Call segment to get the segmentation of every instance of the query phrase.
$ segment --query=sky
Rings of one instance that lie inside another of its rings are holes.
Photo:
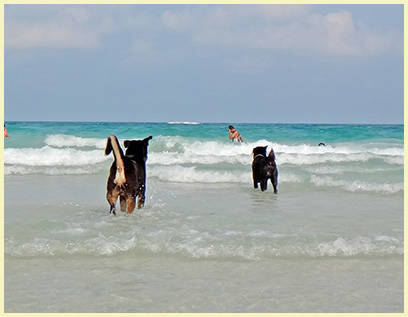
[[[9,5],[5,6],[5,121],[107,121],[156,122],[179,121],[246,123],[354,123],[403,124],[403,5],[139,5]]]

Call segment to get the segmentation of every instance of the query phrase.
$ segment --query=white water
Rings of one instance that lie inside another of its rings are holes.
[[[267,140],[260,140],[252,143],[234,144],[210,140],[206,141],[180,137],[158,136],[150,142],[148,163],[150,176],[166,182],[205,183],[251,183],[251,175],[252,147],[266,145],[275,150],[277,163],[280,171],[279,180],[283,183],[303,183],[308,186],[328,187],[355,192],[368,192],[386,194],[394,194],[403,191],[403,183],[399,171],[402,171],[403,159],[403,149],[395,146],[386,146],[376,143],[363,145],[354,143],[333,146],[297,145],[274,143]],[[112,156],[105,156],[103,152],[106,140],[97,138],[86,138],[58,134],[46,136],[45,146],[38,148],[5,148],[5,175],[43,174],[48,175],[62,175],[95,174],[104,173],[112,160]],[[377,175],[376,180],[369,175]]]

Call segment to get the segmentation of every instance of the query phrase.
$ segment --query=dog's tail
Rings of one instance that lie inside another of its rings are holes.
[[[272,148],[271,147],[270,153],[269,151],[268,157],[271,161],[275,161],[275,154]]]
[[[107,141],[105,151],[105,155],[106,155],[110,154],[113,150],[114,159],[115,157],[116,167],[116,175],[114,181],[114,183],[120,186],[124,185],[126,181],[124,165],[124,163],[123,159],[124,155],[122,150],[119,144],[118,140],[115,135],[110,135],[107,139]]]

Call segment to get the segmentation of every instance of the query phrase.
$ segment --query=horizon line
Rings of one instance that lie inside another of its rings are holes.
[[[364,123],[360,122],[346,123],[338,122],[340,123],[317,122],[313,123],[307,122],[231,122],[233,121],[227,122],[211,122],[189,121],[82,121],[60,120],[4,120],[4,124],[10,122],[22,122],[49,123],[53,122],[68,123],[158,123],[156,124],[164,123],[169,124],[169,122],[176,122],[181,125],[185,122],[192,122],[202,124],[282,124],[280,125],[288,124],[311,125],[404,125],[404,123]],[[188,123],[184,125],[189,125]]]

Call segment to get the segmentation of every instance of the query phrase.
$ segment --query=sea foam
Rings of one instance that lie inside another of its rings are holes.
[[[278,235],[247,236],[245,240],[234,234],[223,235],[223,238],[199,232],[181,236],[176,239],[171,232],[160,231],[159,234],[135,235],[127,238],[107,235],[100,233],[95,236],[79,240],[64,240],[48,238],[38,238],[18,244],[15,240],[7,238],[5,242],[5,251],[7,255],[20,257],[72,255],[111,256],[123,253],[138,252],[156,253],[195,258],[207,258],[212,259],[239,258],[249,260],[257,260],[274,257],[308,257],[313,258],[336,257],[375,256],[403,255],[403,243],[394,237],[382,236],[370,238],[361,236],[350,239],[338,237],[331,240],[319,241],[303,241],[296,236]],[[248,241],[254,243],[244,243]]]
[[[150,142],[147,165],[147,175],[160,181],[190,183],[252,183],[251,165],[252,161],[252,149],[257,146],[267,146],[274,149],[279,172],[279,183],[293,183],[330,188],[340,188],[346,191],[391,194],[403,191],[403,185],[395,176],[402,167],[404,162],[403,149],[393,144],[376,143],[370,147],[370,144],[346,143],[335,145],[320,146],[307,144],[286,144],[269,141],[265,139],[237,144],[220,140],[191,138],[179,136],[166,136],[158,135]],[[65,175],[94,174],[106,172],[113,159],[112,155],[104,156],[105,138],[90,138],[61,134],[47,135],[44,141],[45,145],[39,148],[8,148],[4,149],[5,175],[43,174],[48,175]],[[368,175],[383,174],[381,183],[374,183],[365,178]],[[354,179],[342,179],[344,173],[353,174]],[[119,140],[123,149],[123,139]]]
[[[149,148],[156,152],[161,152],[172,151],[198,155],[228,155],[251,154],[254,147],[259,146],[269,146],[268,150],[272,147],[276,152],[288,154],[308,155],[315,154],[342,154],[346,155],[355,154],[369,154],[381,156],[390,156],[403,157],[404,153],[403,148],[394,146],[385,148],[372,147],[353,144],[346,144],[321,146],[306,144],[284,144],[270,141],[263,139],[256,141],[239,144],[228,142],[209,140],[199,140],[191,138],[176,136],[160,136],[154,136]],[[47,136],[44,144],[55,147],[94,147],[102,150],[106,144],[106,138],[87,138],[61,134]],[[119,142],[124,142],[121,138]]]
[[[55,135],[50,135],[46,137],[45,142],[46,145],[60,148],[69,147],[94,147],[100,149],[104,149],[106,144],[106,139],[94,138],[84,138],[71,135],[57,134]]]
[[[109,160],[104,155],[103,151],[95,150],[86,151],[70,148],[54,148],[49,146],[45,146],[41,148],[8,148],[4,150],[5,164],[14,164],[32,166],[76,166],[94,164]]]
[[[312,175],[311,178],[311,182],[315,185],[321,187],[339,187],[347,191],[354,192],[372,192],[389,194],[393,194],[404,190],[404,183],[397,183],[393,184],[387,183],[371,183],[355,180],[357,181],[348,181],[335,179],[328,176],[324,177]]]
[[[312,145],[289,145],[271,142],[267,140],[261,140],[240,144],[235,144],[212,140],[202,141],[181,137],[157,136],[150,142],[149,151],[150,163],[167,165],[192,163],[215,164],[225,162],[229,163],[250,164],[252,160],[252,149],[257,146],[266,146],[275,149],[277,164],[308,165],[330,162],[366,162],[373,159],[380,159],[387,164],[403,165],[403,149],[393,147],[381,149],[377,148],[359,148],[354,145],[334,147],[332,146],[320,147]],[[104,160],[103,151],[106,143],[106,139],[76,137],[71,135],[49,135],[45,140],[46,147],[38,148],[5,148],[5,164],[41,165],[70,165],[67,161],[77,161],[73,165],[98,163]]]

